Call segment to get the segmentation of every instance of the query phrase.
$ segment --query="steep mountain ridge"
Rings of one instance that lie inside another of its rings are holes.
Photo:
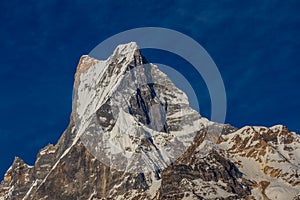
[[[73,106],[69,125],[56,145],[49,144],[39,152],[34,166],[29,166],[17,157],[6,173],[0,187],[0,199],[95,199],[300,199],[300,136],[283,126],[275,126],[270,128],[246,126],[240,129],[211,122],[189,107],[187,96],[172,83],[170,79],[155,66],[147,62],[140,52],[136,43],[132,42],[127,44],[119,45],[107,60],[97,60],[88,56],[81,56],[75,76]],[[223,129],[221,135],[218,131]]]

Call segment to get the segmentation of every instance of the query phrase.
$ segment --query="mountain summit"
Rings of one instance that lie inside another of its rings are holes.
[[[107,60],[98,60],[85,55],[81,57],[75,75],[73,105],[69,125],[55,146],[50,144],[39,151],[34,166],[29,166],[21,159],[16,157],[12,165],[8,170],[0,186],[0,200],[8,199],[15,200],[59,200],[82,199],[86,200],[109,199],[187,199],[292,199],[300,199],[300,136],[280,124],[271,128],[247,126],[240,129],[211,122],[191,108],[186,94],[175,86],[169,78],[154,65],[150,63],[142,56],[136,43],[132,42],[117,47]]]

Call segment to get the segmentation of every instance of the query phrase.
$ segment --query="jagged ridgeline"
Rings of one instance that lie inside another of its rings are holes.
[[[16,158],[6,173],[0,187],[0,199],[23,200],[34,200],[47,199],[51,200],[90,199],[133,199],[234,199],[300,199],[300,138],[298,134],[289,131],[286,127],[279,125],[268,128],[247,126],[240,129],[211,122],[202,116],[190,107],[186,94],[175,86],[169,78],[154,65],[147,63],[146,59],[142,56],[136,43],[132,42],[118,46],[110,57],[105,60],[98,60],[85,55],[80,59],[75,77],[73,107],[69,125],[55,146],[49,145],[39,151],[34,166],[28,166],[21,158]]]

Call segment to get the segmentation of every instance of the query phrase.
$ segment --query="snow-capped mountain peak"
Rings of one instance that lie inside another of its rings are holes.
[[[182,154],[189,145],[193,142],[193,138],[200,129],[204,127],[208,120],[201,117],[199,114],[189,107],[188,99],[184,92],[178,89],[165,74],[160,71],[157,66],[147,63],[140,53],[137,44],[132,42],[128,44],[119,45],[108,59],[104,61],[85,62],[90,65],[76,77],[78,80],[74,92],[73,107],[75,126],[77,126],[78,134],[81,140],[92,154],[98,159],[108,165],[119,170],[134,171],[161,171]],[[84,60],[92,60],[88,56]]]

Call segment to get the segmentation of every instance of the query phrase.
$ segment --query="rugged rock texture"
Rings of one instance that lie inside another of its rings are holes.
[[[187,96],[181,91],[155,66],[150,64],[141,69],[138,65],[147,64],[135,43],[129,43],[118,47],[106,61],[100,61],[84,55],[79,62],[74,83],[75,92],[73,103],[73,110],[70,120],[70,124],[55,146],[50,144],[39,152],[34,166],[29,166],[16,157],[0,186],[0,199],[18,200],[23,199],[33,200],[44,199],[55,200],[88,199],[219,199],[300,199],[300,137],[283,126],[265,127],[244,127],[239,130],[229,125],[222,125],[211,122],[189,107]]]

